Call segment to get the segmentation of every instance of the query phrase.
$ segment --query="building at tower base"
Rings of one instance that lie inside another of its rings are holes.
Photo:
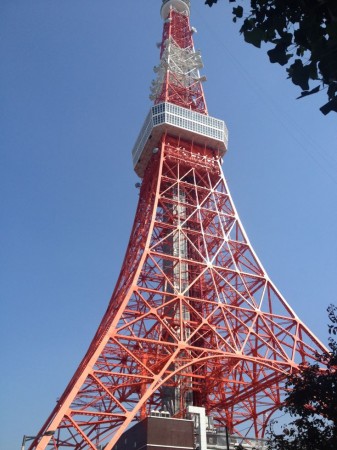
[[[155,412],[153,414],[135,425],[124,433],[113,448],[113,450],[189,450],[194,450],[194,428],[192,420],[176,419],[168,417],[165,413]]]
[[[239,436],[229,435],[228,430],[224,429],[215,428],[211,417],[206,417],[204,408],[199,408],[191,407],[190,409],[196,412],[188,415],[188,419],[178,419],[170,417],[166,411],[152,411],[150,416],[136,424],[125,432],[120,438],[113,448],[113,450],[220,450],[235,450],[239,449],[248,450],[267,450],[267,443],[265,439],[243,438]]]

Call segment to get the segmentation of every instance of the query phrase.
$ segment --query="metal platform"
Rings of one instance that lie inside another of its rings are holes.
[[[199,144],[204,145],[217,151],[223,156],[227,149],[228,141],[228,132],[224,121],[167,102],[163,102],[152,107],[148,114],[134,146],[132,153],[134,169],[138,176],[142,178],[147,165],[150,159],[154,149],[156,149],[163,134],[167,132],[175,136],[192,140]]]

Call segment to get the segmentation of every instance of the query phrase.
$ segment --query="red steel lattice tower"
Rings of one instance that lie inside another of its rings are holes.
[[[224,122],[208,115],[199,70],[202,66],[201,55],[194,49],[190,24],[188,0],[163,0],[161,13],[164,23],[159,65],[154,69],[158,76],[151,87],[153,103],[133,150],[134,169],[142,180],[138,206],[128,248],[118,281],[106,312],[87,352],[61,398],[30,448],[41,450],[52,444],[54,448],[93,449],[111,450],[121,435],[131,424],[144,418],[153,410],[164,408],[174,417],[185,417],[188,405],[203,406],[217,425],[226,426],[231,432],[262,436],[273,412],[282,404],[287,375],[298,368],[299,363],[311,362],[324,347],[296,315],[273,284],[252,248],[238,216],[221,169],[222,157],[227,149],[227,132]]]

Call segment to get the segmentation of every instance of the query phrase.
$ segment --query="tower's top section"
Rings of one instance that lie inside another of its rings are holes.
[[[184,13],[189,16],[190,10],[190,1],[188,0],[162,0],[161,15],[163,19],[164,20],[165,20],[169,17],[170,9],[173,9],[177,11],[177,12]]]
[[[199,71],[203,66],[201,55],[199,51],[195,51],[193,40],[193,35],[197,30],[190,26],[190,0],[163,0],[161,8],[161,15],[164,21],[162,39],[159,45],[160,49],[160,61],[158,65],[154,67],[154,71],[157,75],[156,79],[152,82],[150,99],[156,104],[164,102],[169,102],[174,104],[202,114],[207,114],[207,109],[202,84],[206,79],[206,77],[201,77]]]
[[[193,40],[193,35],[197,30],[190,26],[190,0],[162,0],[161,15],[164,22],[162,39],[158,46],[160,50],[160,61],[153,71],[157,74],[156,79],[152,82],[150,99],[154,102],[139,134],[132,152],[135,173],[142,179],[152,155],[159,151],[160,143],[163,136],[168,134],[193,143],[207,149],[219,157],[223,156],[227,149],[228,136],[227,129],[223,121],[209,116],[207,110],[202,84],[207,79],[198,72],[203,66],[200,52],[195,50]]]

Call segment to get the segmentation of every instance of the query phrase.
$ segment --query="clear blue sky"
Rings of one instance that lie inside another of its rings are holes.
[[[87,348],[106,308],[122,263],[137,202],[136,176],[133,172],[130,153],[136,136],[150,106],[149,88],[159,56],[155,43],[161,40],[162,23],[159,14],[160,0],[2,0],[0,6],[0,170],[2,227],[1,240],[1,388],[0,449],[18,450],[23,435],[37,432],[61,394]],[[195,40],[196,47],[201,49],[208,81],[204,85],[210,114],[226,121],[230,132],[229,151],[225,158],[224,169],[233,197],[250,239],[269,274],[299,316],[322,341],[327,342],[327,305],[337,301],[337,113],[324,117],[318,109],[325,101],[325,96],[294,100],[300,92],[287,79],[283,68],[270,64],[265,52],[245,44],[231,20],[231,5],[225,0],[210,9],[203,4],[205,0],[192,0],[192,23],[198,30]]]

